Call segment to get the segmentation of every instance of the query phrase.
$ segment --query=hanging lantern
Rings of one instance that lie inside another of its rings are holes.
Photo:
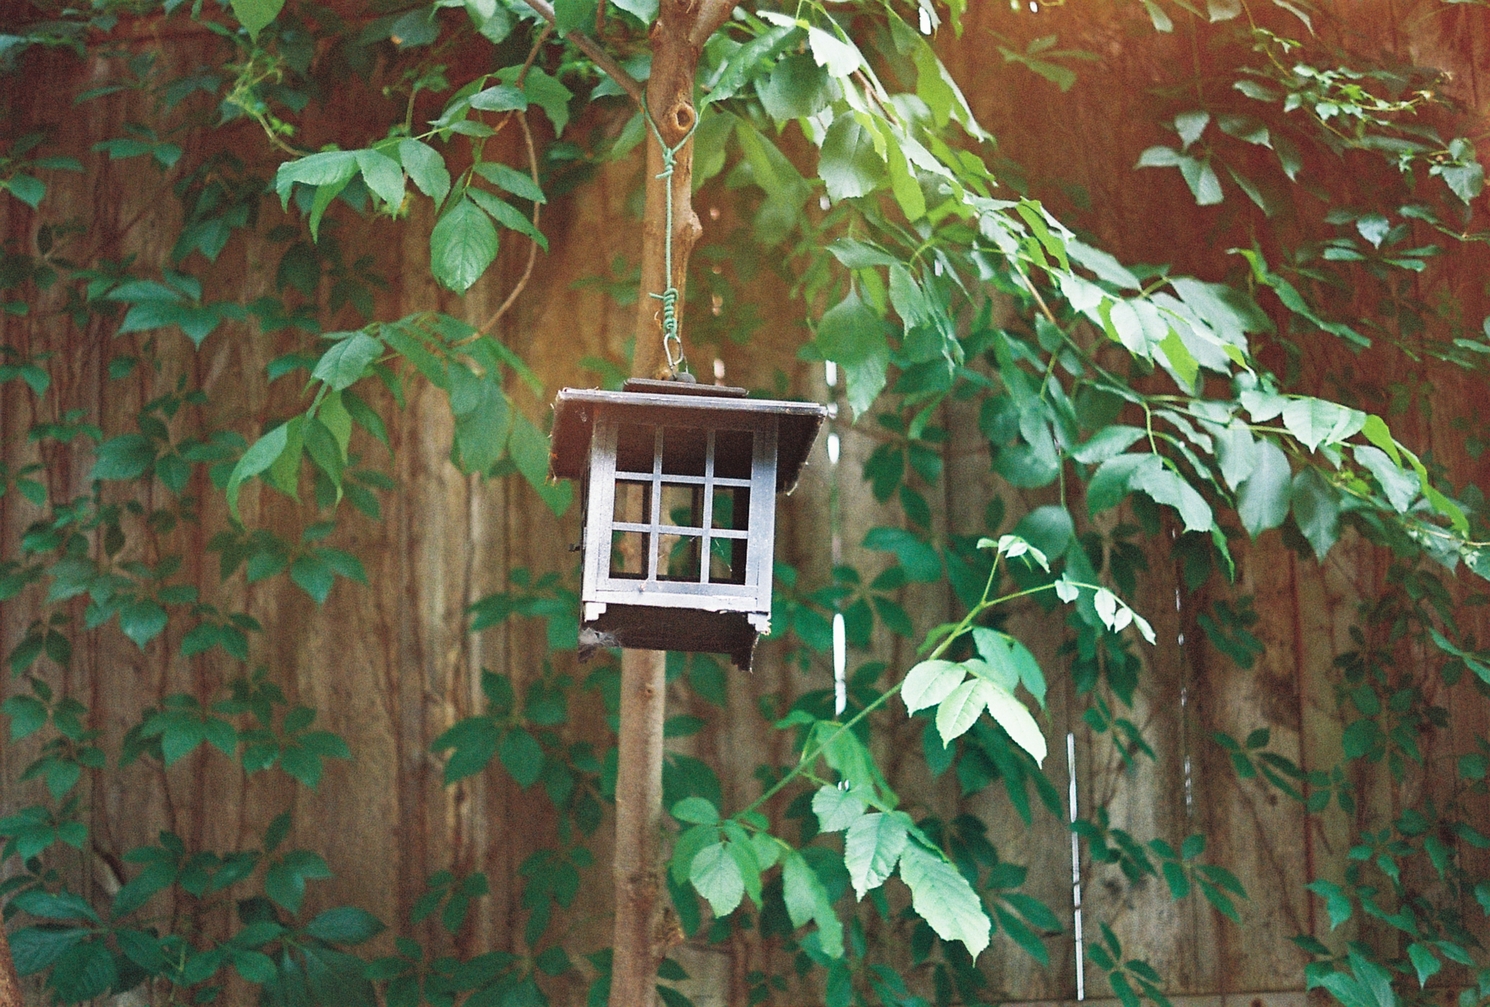
[[[620,392],[563,388],[556,398],[550,465],[552,477],[581,480],[584,503],[582,624],[606,645],[640,649],[724,653],[748,671],[757,635],[770,631],[775,493],[792,490],[827,410],[814,403],[747,398],[744,389],[632,378]]]

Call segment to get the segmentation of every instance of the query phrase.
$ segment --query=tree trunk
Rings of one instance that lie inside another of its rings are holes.
[[[23,1007],[24,1002],[21,993],[21,989],[4,929],[0,926],[0,1007]]]
[[[663,896],[662,773],[665,694],[664,653],[652,651],[625,651],[622,663],[614,873],[616,897],[611,1007],[648,1007],[655,1002],[655,973],[662,958],[682,934],[666,921]],[[676,312],[681,318],[689,255],[703,229],[692,207],[692,143],[689,137],[698,117],[693,98],[695,71],[702,43],[723,18],[706,25],[703,19],[722,5],[725,17],[732,4],[698,6],[694,3],[666,0],[652,33],[653,59],[644,112],[650,114],[663,143],[671,148],[680,144],[669,176],[663,151],[649,128],[646,196],[633,377],[664,377],[673,373],[663,342],[661,303],[657,296],[670,285],[680,292]],[[672,201],[672,274],[667,276],[666,251],[669,194]]]

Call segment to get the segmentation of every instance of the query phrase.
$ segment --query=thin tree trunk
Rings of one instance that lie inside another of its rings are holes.
[[[682,934],[665,916],[661,778],[665,697],[664,653],[629,650],[623,653],[616,807],[617,834],[614,865],[616,904],[610,1007],[649,1007],[656,1002],[655,975],[661,960]],[[675,157],[671,177],[659,178],[666,168],[663,152],[648,128],[647,185],[633,377],[666,377],[670,372],[663,342],[659,294],[671,284],[680,293],[676,314],[682,317],[689,253],[703,229],[692,207],[692,142],[689,138],[698,114],[693,100],[695,73],[702,44],[733,9],[733,0],[663,0],[652,34],[653,60],[645,102],[664,144],[671,148],[683,142]],[[668,186],[672,197],[672,276],[665,275]]]
[[[23,1007],[23,1002],[20,984],[14,965],[7,938],[4,929],[0,926],[0,1007]]]

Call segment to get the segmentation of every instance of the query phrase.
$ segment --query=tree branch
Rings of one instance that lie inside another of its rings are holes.
[[[728,20],[738,3],[738,0],[703,0],[693,29],[690,33],[689,41],[694,45],[700,47]]]
[[[611,55],[597,41],[579,32],[569,32],[564,37],[578,48],[619,85],[639,107],[643,102],[643,86],[621,67]],[[552,26],[556,24],[554,9],[547,0],[526,0],[527,4]]]

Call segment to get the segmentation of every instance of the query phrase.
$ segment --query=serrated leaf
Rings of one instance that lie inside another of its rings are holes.
[[[912,909],[926,921],[940,938],[947,941],[961,941],[974,958],[989,945],[992,924],[983,909],[981,901],[967,881],[953,866],[914,842],[908,842],[901,855],[899,866],[900,876],[912,891]]]
[[[450,189],[450,175],[442,156],[430,146],[418,140],[406,138],[400,141],[398,149],[402,165],[417,188],[431,198],[438,209]]]
[[[885,179],[885,163],[875,149],[871,133],[852,115],[842,115],[835,119],[823,139],[819,164],[819,177],[824,181],[829,197],[835,201],[868,195]]]
[[[383,345],[380,340],[359,331],[334,342],[321,357],[311,377],[329,384],[333,391],[342,391],[361,378],[369,366],[382,353]]]
[[[1271,439],[1263,438],[1256,443],[1252,471],[1238,488],[1237,504],[1238,514],[1245,529],[1254,539],[1264,531],[1280,526],[1287,515],[1292,485],[1292,473],[1287,456]]]
[[[1391,459],[1386,453],[1375,447],[1357,444],[1354,448],[1355,459],[1376,478],[1393,509],[1400,513],[1406,513],[1419,494],[1421,483],[1416,473],[1402,468]]]
[[[701,849],[693,858],[689,876],[694,887],[709,903],[716,917],[726,916],[738,906],[744,894],[744,877],[738,864],[722,842],[716,842]]]
[[[967,731],[987,707],[992,696],[999,692],[992,683],[982,678],[972,678],[953,689],[937,707],[936,724],[945,746]]]
[[[463,197],[446,210],[431,232],[431,270],[440,282],[457,293],[464,293],[473,285],[495,258],[499,247],[497,232],[490,218],[468,198]]]
[[[826,833],[845,830],[866,812],[867,805],[864,799],[851,788],[844,789],[834,785],[824,785],[813,796],[812,807],[819,820],[819,830]]]
[[[1027,709],[1013,694],[992,688],[986,702],[988,712],[1020,747],[1030,754],[1038,763],[1042,763],[1047,754],[1047,743],[1037,723]]]
[[[910,820],[902,812],[876,813],[861,815],[849,826],[844,843],[844,864],[848,869],[856,895],[860,900],[870,890],[878,887],[893,874],[900,857],[907,843]]]
[[[943,660],[930,660],[917,663],[906,675],[901,691],[901,697],[907,707],[908,714],[913,714],[918,710],[939,704],[964,681],[967,672],[960,664]]]
[[[236,464],[229,478],[225,491],[230,511],[235,520],[241,520],[238,508],[238,493],[242,482],[268,470],[284,451],[288,440],[288,424],[283,424],[263,436],[248,449]]]
[[[1340,501],[1337,491],[1324,480],[1314,468],[1305,468],[1292,480],[1291,503],[1295,520],[1304,536],[1308,540],[1318,560],[1322,561],[1337,539],[1339,532]]]
[[[1350,409],[1325,400],[1314,398],[1294,398],[1288,400],[1281,411],[1285,426],[1308,450],[1313,451],[1321,444],[1339,443],[1363,429],[1367,415],[1360,410]]]

